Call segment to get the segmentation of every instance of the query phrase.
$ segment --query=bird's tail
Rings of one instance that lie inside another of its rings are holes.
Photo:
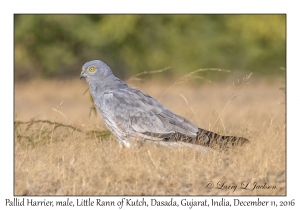
[[[197,136],[195,137],[191,137],[181,133],[176,132],[166,138],[164,138],[164,141],[181,141],[187,143],[195,144],[199,145],[214,148],[212,149],[226,150],[231,147],[240,146],[250,141],[246,138],[242,137],[230,136],[223,136],[216,133],[199,128],[198,129]]]
[[[194,139],[189,143],[193,143],[197,144],[214,148],[226,150],[227,148],[232,147],[239,146],[249,142],[249,140],[248,139],[243,137],[229,136],[224,136],[199,128],[198,127],[198,131],[196,139]]]

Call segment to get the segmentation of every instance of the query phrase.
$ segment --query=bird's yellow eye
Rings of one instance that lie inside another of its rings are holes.
[[[89,67],[89,71],[92,72],[95,70],[94,67]]]

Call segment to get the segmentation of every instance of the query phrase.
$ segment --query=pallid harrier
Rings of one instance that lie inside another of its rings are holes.
[[[133,140],[151,140],[165,145],[180,142],[191,147],[196,144],[209,147],[225,149],[233,145],[241,145],[249,140],[243,137],[227,136],[222,136],[212,132],[199,128],[194,124],[188,120],[180,116],[173,113],[150,96],[140,91],[130,87],[125,82],[114,76],[110,68],[103,62],[99,60],[94,60],[85,63],[82,68],[80,78],[85,78],[89,85],[91,94],[95,104],[108,129],[111,131],[119,142],[121,146],[129,147]]]

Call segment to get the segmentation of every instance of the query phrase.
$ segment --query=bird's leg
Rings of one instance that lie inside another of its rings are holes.
[[[119,153],[126,151],[127,151],[130,146],[130,143],[125,140],[119,140],[119,147],[120,145]]]

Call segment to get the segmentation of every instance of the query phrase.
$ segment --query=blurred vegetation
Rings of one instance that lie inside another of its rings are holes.
[[[51,77],[60,78],[79,77],[82,65],[88,60],[100,59],[109,65],[117,76],[123,78],[131,76],[140,72],[161,69],[171,65],[171,70],[167,71],[168,76],[181,75],[202,68],[218,68],[257,73],[266,76],[283,76],[281,69],[286,67],[286,15],[280,15],[25,15],[14,15],[15,78],[25,80],[37,77]],[[217,76],[224,76],[224,74],[217,74]],[[207,71],[203,74],[212,74]]]

